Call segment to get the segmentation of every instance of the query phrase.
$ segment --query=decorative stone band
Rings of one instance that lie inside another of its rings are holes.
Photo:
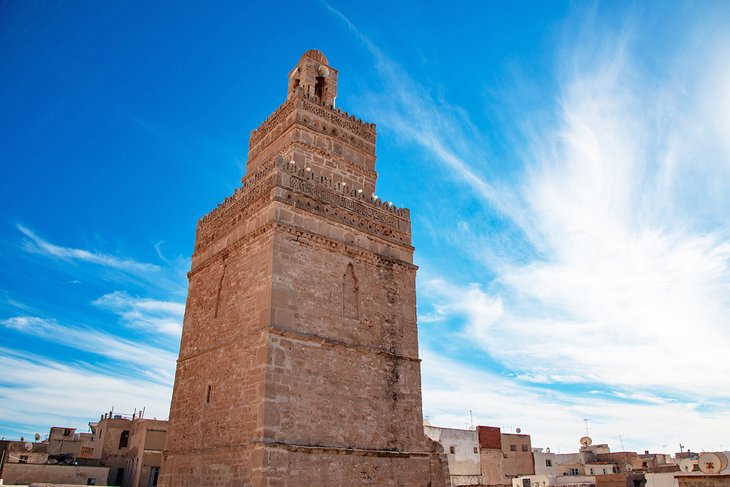
[[[279,449],[286,449],[290,451],[306,451],[310,453],[333,454],[341,454],[363,456],[371,456],[398,458],[440,456],[444,453],[429,451],[403,451],[350,448],[333,446],[293,444],[280,442],[269,439],[246,441],[233,445],[229,445],[205,447],[196,447],[194,451],[212,451],[238,449],[244,449],[253,445],[261,445],[266,448]],[[180,453],[188,453],[190,450],[176,449],[167,449],[162,453],[165,457]]]
[[[279,136],[290,126],[296,122],[304,125],[311,129],[341,140],[365,152],[374,154],[376,135],[375,125],[358,119],[339,109],[331,109],[320,104],[316,99],[300,93],[279,106],[258,128],[252,131],[249,140],[249,159],[256,157],[268,143]],[[296,111],[296,116],[289,116]]]
[[[277,186],[289,191],[283,197],[274,197],[277,201],[313,212],[332,220],[403,246],[410,247],[410,211],[405,208],[398,208],[390,203],[383,202],[331,181],[327,178],[285,162],[280,155],[259,167],[259,170],[243,179],[242,186],[198,222],[195,253],[200,253],[217,240],[227,235],[231,229],[264,207],[272,198],[271,192]]]
[[[316,97],[314,100],[303,95],[301,107],[305,110],[327,121],[360,137],[370,143],[374,144],[376,140],[376,134],[375,125],[370,123],[365,122],[338,109],[333,110],[316,103]]]
[[[304,334],[290,330],[280,328],[275,324],[266,329],[271,334],[276,335],[289,340],[312,343],[321,346],[331,348],[344,348],[364,354],[372,354],[384,356],[388,359],[397,361],[399,360],[419,363],[422,361],[417,357],[410,357],[394,353],[388,350],[379,348],[353,344],[341,340],[337,340],[316,335]]]
[[[401,458],[423,457],[426,458],[435,455],[439,455],[439,452],[421,451],[406,451],[390,450],[370,449],[352,448],[332,446],[295,444],[280,442],[269,439],[265,439],[259,443],[269,448],[285,449],[289,451],[318,454],[333,454],[363,456],[376,457]]]

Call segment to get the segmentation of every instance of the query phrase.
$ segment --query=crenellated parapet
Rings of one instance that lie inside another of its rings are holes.
[[[373,195],[322,175],[315,169],[297,164],[294,160],[286,161],[280,154],[260,166],[257,171],[243,178],[241,187],[228,197],[213,210],[198,221],[195,253],[202,252],[219,239],[228,235],[235,226],[244,221],[273,201],[279,202],[317,214],[328,219],[400,245],[411,246],[410,211],[406,208],[399,208],[391,202],[381,200]]]
[[[338,108],[331,108],[327,106],[316,97],[306,94],[301,88],[297,88],[293,96],[280,106],[256,129],[251,132],[249,142],[249,161],[254,161],[270,144],[278,139],[292,127],[298,125],[348,145],[357,150],[374,157],[375,153],[376,131],[376,125],[366,122]]]

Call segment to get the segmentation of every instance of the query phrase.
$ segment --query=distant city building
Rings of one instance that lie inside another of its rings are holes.
[[[143,418],[135,412],[132,416],[110,413],[101,416],[99,421],[89,423],[91,433],[76,433],[75,428],[52,427],[46,439],[41,442],[38,434],[35,441],[0,441],[0,484],[10,485],[47,484],[115,486],[130,487],[156,487],[160,469],[162,452],[166,441],[167,421]]]
[[[109,413],[102,416],[99,422],[89,424],[95,438],[96,444],[100,446],[100,458],[101,464],[109,467],[108,485],[118,485],[124,487],[152,487],[157,486],[161,463],[161,459],[165,444],[168,424],[167,420],[147,419],[134,414],[130,417],[123,415]]]
[[[93,436],[87,433],[76,433],[75,428],[52,427],[47,438],[39,443],[40,435],[36,435],[36,441],[0,441],[0,482],[9,485],[17,484],[44,483],[82,485],[107,485],[108,468],[100,464],[98,457],[94,457]]]
[[[475,430],[444,428],[425,425],[424,430],[427,436],[441,445],[447,455],[451,485],[455,487],[460,486],[510,486],[512,478],[536,473],[529,434],[502,433],[499,427],[478,426]]]

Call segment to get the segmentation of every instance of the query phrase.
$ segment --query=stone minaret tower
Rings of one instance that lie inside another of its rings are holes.
[[[320,51],[307,51],[289,75],[287,100],[250,136],[247,174],[238,190],[198,223],[181,344],[160,481],[163,486],[343,487],[347,486],[442,487],[449,479],[444,455],[423,434],[420,375],[417,340],[415,280],[409,211],[373,199],[377,175],[375,171],[375,126],[334,108],[338,74]]]

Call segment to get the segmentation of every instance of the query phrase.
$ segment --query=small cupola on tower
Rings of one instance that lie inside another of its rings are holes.
[[[309,50],[302,55],[296,67],[289,73],[288,92],[287,99],[295,95],[299,89],[307,96],[311,98],[314,97],[325,106],[333,108],[335,103],[335,99],[337,94],[337,71],[328,65],[328,61],[322,52],[315,50]]]

